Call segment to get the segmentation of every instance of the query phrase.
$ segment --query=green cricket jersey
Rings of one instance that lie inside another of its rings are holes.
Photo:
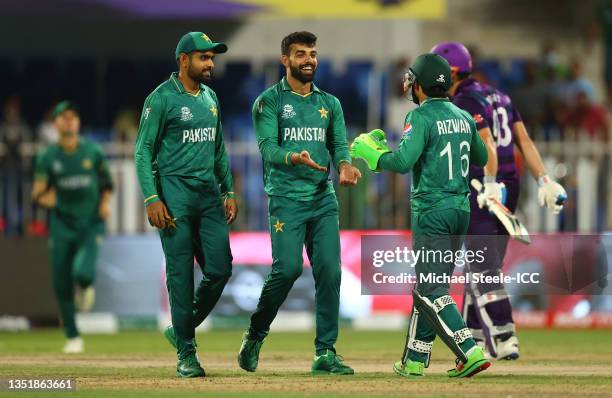
[[[53,144],[38,154],[35,167],[35,180],[40,181],[47,181],[48,186],[56,189],[57,201],[56,206],[53,210],[55,214],[71,224],[86,225],[99,220],[99,208],[101,191],[112,189],[112,181],[104,154],[100,146],[81,137],[77,149],[73,152],[68,153],[61,148],[59,144]]]
[[[411,203],[414,212],[452,208],[468,211],[470,210],[468,198],[469,193],[468,176],[470,162],[483,167],[487,161],[487,151],[476,129],[475,123],[470,115],[453,104],[447,99],[438,99],[430,98],[423,102],[419,107],[408,113],[405,122],[404,133],[397,151],[385,154],[380,159],[378,165],[381,169],[405,173],[413,169]]]
[[[198,94],[191,94],[185,91],[175,71],[169,79],[157,87],[147,98],[144,105],[135,147],[135,160],[137,175],[147,205],[159,200],[155,182],[155,176],[175,176],[198,179],[211,184],[220,184],[222,193],[233,192],[233,182],[223,138],[219,103],[215,92],[202,83]]]
[[[281,196],[301,200],[311,200],[321,194],[333,192],[333,186],[329,178],[329,172],[316,171],[302,165],[292,166],[290,154],[307,150],[314,161],[329,168],[330,160],[337,169],[341,162],[351,162],[346,136],[346,130],[343,113],[339,100],[334,96],[319,89],[313,83],[311,92],[304,96],[292,91],[285,77],[280,82],[270,87],[257,98],[252,109],[253,121],[259,147],[264,163],[264,181],[266,193],[270,196]]]

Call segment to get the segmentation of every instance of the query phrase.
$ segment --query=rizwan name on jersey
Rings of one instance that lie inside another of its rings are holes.
[[[444,120],[437,121],[438,134],[441,135],[457,133],[471,133],[469,122],[465,120],[461,119],[448,119]]]
[[[303,127],[297,128],[294,127],[290,128],[284,128],[283,137],[283,141],[306,141],[321,142],[325,142],[326,132],[326,128],[309,128]]]
[[[215,141],[216,131],[216,127],[212,127],[208,128],[204,128],[188,129],[183,130],[183,134],[182,143],[193,143],[202,142]]]

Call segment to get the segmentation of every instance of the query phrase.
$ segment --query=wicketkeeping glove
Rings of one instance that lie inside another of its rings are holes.
[[[567,194],[564,188],[558,183],[551,179],[547,174],[538,178],[538,183],[539,187],[538,192],[538,198],[540,206],[545,206],[553,212],[553,214],[558,214],[563,208],[564,203],[567,199]]]
[[[505,205],[506,199],[506,189],[505,184],[496,182],[495,177],[491,176],[483,176],[483,190],[477,197],[477,201],[479,208],[483,208],[486,204],[486,199],[491,198],[496,200],[501,203]]]
[[[387,145],[384,130],[376,129],[366,134],[364,133],[359,135],[352,143],[350,149],[350,153],[353,158],[360,158],[366,161],[368,167],[373,171],[378,171],[378,161],[382,155],[391,151]]]

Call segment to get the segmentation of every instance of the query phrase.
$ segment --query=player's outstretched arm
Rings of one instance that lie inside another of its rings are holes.
[[[252,110],[252,119],[260,152],[264,161],[269,163],[278,164],[291,165],[291,152],[284,149],[279,146],[278,129],[278,117],[276,113],[277,104],[273,95],[263,95],[255,100]]]
[[[484,175],[496,178],[498,169],[498,159],[497,154],[496,145],[489,127],[478,129],[478,133],[487,151],[487,161],[484,167]]]
[[[528,169],[535,179],[537,179],[539,186],[538,195],[539,205],[548,207],[554,214],[558,214],[562,209],[567,196],[565,189],[559,184],[550,178],[547,173],[539,152],[530,137],[523,122],[519,121],[514,123],[512,128],[516,141],[518,147],[525,160]]]

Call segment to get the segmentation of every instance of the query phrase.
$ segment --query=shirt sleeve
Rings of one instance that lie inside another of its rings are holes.
[[[484,128],[490,127],[487,118],[489,116],[484,106],[476,100],[472,98],[464,96],[459,96],[452,102],[457,106],[462,109],[468,112],[472,117],[476,125],[477,130],[480,130]]]
[[[111,175],[109,169],[105,154],[100,146],[96,146],[97,160],[97,164],[96,166],[99,183],[100,191],[113,191],[113,183]]]
[[[224,137],[221,120],[220,105],[215,93],[213,93],[217,106],[217,124],[215,140],[215,152],[214,173],[218,183],[220,184],[222,194],[226,194],[234,191],[233,184],[233,180],[228,157],[224,142]]]
[[[34,172],[35,181],[45,181],[49,182],[50,178],[50,173],[49,171],[50,167],[48,158],[48,150],[45,150],[38,153],[36,157],[35,164],[35,174]]]
[[[488,153],[486,148],[481,138],[474,121],[470,119],[470,127],[472,131],[472,137],[470,145],[470,163],[480,167],[484,167],[488,160]]]
[[[159,200],[158,193],[156,189],[152,164],[155,156],[155,146],[158,136],[162,132],[165,116],[165,107],[164,102],[159,93],[153,92],[145,101],[140,121],[134,154],[137,177],[144,197],[145,204],[147,205]]]
[[[275,164],[279,164],[292,165],[290,158],[291,152],[284,149],[279,146],[278,135],[278,118],[276,110],[277,108],[276,98],[270,94],[265,96],[260,96],[255,102],[252,109],[252,114],[253,124],[255,129],[258,146],[264,161]]]
[[[327,142],[327,147],[332,159],[335,168],[338,170],[340,163],[344,162],[351,163],[351,159],[348,147],[345,122],[341,105],[339,101],[336,97],[333,97],[332,114],[332,119],[327,134],[328,137]]]
[[[404,174],[410,172],[420,157],[425,147],[427,136],[426,125],[420,116],[413,111],[407,115],[405,123],[405,132],[401,139],[398,150],[390,153],[383,154],[379,160],[378,165],[380,169],[392,171]]]

